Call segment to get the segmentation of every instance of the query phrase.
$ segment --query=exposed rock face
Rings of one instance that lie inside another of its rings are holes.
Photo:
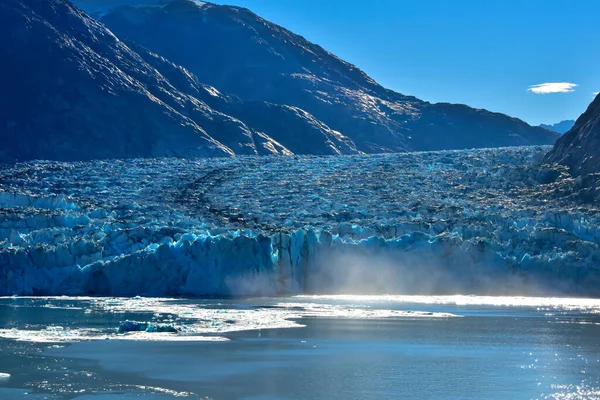
[[[184,103],[165,79],[103,26],[67,2],[60,0],[7,0],[0,3],[0,59],[11,61],[2,63],[2,90],[0,94],[0,138],[3,144],[0,155],[4,160],[17,159],[48,158],[73,160],[78,159],[141,156],[187,155],[220,156],[232,154],[232,150],[212,138],[196,122],[177,111]]]
[[[574,120],[563,120],[563,121],[553,124],[540,124],[539,126],[542,128],[546,129],[562,134],[566,133],[568,131],[574,126],[575,122]]]
[[[433,104],[383,88],[358,68],[338,58],[324,49],[285,29],[261,18],[246,9],[184,0],[147,1],[142,5],[116,7],[124,1],[112,1],[99,10],[99,0],[76,0],[76,4],[91,11],[121,38],[131,40],[188,69],[198,77],[199,81],[216,87],[219,91],[233,94],[245,101],[265,101],[297,107],[310,114],[322,124],[339,133],[345,143],[353,142],[358,150],[369,153],[414,150],[450,149],[507,146],[534,144],[553,144],[558,135],[543,128],[532,127],[522,121],[505,115],[454,104]],[[287,131],[277,135],[277,140],[286,145]]]
[[[307,112],[297,107],[276,104],[260,101],[242,101],[237,97],[225,94],[211,86],[200,83],[196,77],[184,68],[174,64],[165,58],[151,52],[132,42],[128,46],[134,49],[151,65],[161,72],[177,89],[194,97],[204,102],[214,109],[233,116],[258,131],[266,133],[269,137],[285,145],[286,149],[296,154],[332,155],[360,153],[352,140],[333,130]]]
[[[577,120],[572,129],[558,139],[553,149],[546,157],[547,161],[560,163],[568,166],[575,175],[582,175],[600,172],[600,95],[595,98],[588,108]]]
[[[65,0],[8,0],[0,3],[0,58],[11,61],[2,64],[2,90],[0,94],[0,161],[31,159],[79,160],[101,158],[164,156],[227,156],[237,154],[253,155],[306,153],[311,154],[358,154],[353,142],[301,110],[259,102],[246,104],[234,97],[223,95],[213,88],[200,84],[192,74],[139,46],[121,41],[104,26]],[[290,142],[290,149],[271,137],[265,131]],[[246,125],[239,117],[249,119],[253,126]]]

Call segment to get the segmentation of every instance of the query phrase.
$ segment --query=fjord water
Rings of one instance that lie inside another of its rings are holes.
[[[176,398],[247,399],[600,399],[600,301],[579,299],[496,298],[463,296],[428,297],[344,296],[302,296],[293,298],[228,300],[146,300],[75,298],[1,298],[0,304],[0,372],[10,374],[10,378],[0,380],[0,399],[127,399],[131,398],[164,399]],[[170,323],[180,326],[197,326],[195,336],[139,336],[119,336],[115,329],[126,319]],[[236,331],[235,324],[243,325],[246,330]],[[192,321],[200,315],[211,316]]]

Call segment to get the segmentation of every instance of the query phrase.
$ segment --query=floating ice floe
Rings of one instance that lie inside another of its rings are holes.
[[[414,311],[409,310],[381,309],[358,305],[336,305],[298,302],[290,303],[282,302],[267,307],[242,305],[219,308],[213,305],[189,300],[162,298],[71,298],[75,303],[88,303],[93,312],[117,315],[124,313],[135,313],[141,315],[153,316],[157,319],[149,322],[124,321],[110,331],[84,327],[72,328],[57,326],[52,326],[35,329],[31,326],[26,329],[0,329],[0,337],[24,341],[51,343],[70,342],[86,340],[131,340],[154,341],[223,341],[228,339],[222,336],[229,332],[269,329],[278,329],[303,327],[302,318],[312,317],[356,319],[433,318],[434,319],[459,317],[458,315],[442,312]],[[36,298],[31,307],[43,307],[43,301],[69,301],[69,298]]]
[[[120,325],[118,329],[118,333],[138,332],[159,333],[169,333],[176,334],[180,332],[176,327],[171,324],[159,324],[155,323],[141,322],[131,321],[127,320]]]

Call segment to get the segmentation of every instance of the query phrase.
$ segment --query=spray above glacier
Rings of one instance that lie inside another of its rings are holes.
[[[548,148],[524,148],[337,157],[242,157],[235,159],[152,159],[79,162],[31,162],[0,166],[0,295],[24,294],[65,295],[260,295],[331,292],[548,294],[565,293],[598,295],[600,286],[600,215],[597,208],[577,201],[578,183],[563,166],[538,164]]]

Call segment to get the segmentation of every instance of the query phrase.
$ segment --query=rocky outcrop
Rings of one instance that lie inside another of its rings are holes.
[[[558,139],[554,147],[547,157],[547,161],[563,164],[569,167],[574,174],[580,175],[600,172],[600,94],[589,106],[587,110],[578,118],[573,128]]]

